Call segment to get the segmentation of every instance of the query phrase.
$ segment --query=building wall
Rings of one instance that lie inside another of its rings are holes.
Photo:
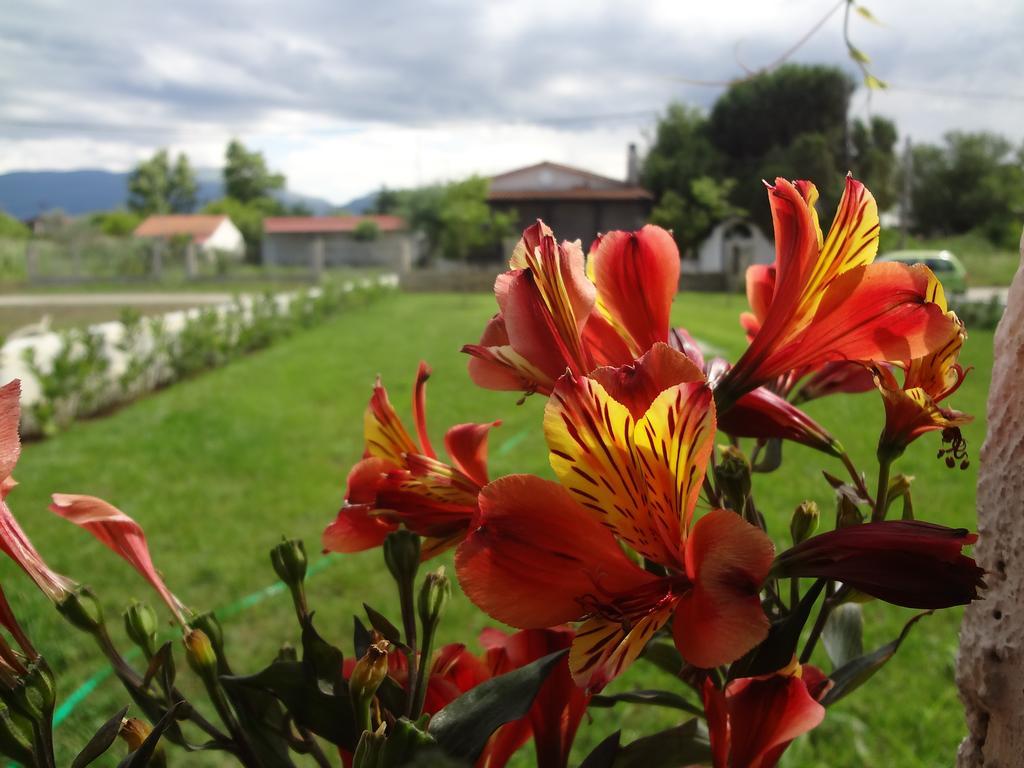
[[[517,229],[521,231],[530,226],[539,218],[552,228],[559,240],[581,240],[585,250],[598,233],[614,230],[637,230],[645,224],[650,210],[650,202],[645,200],[609,201],[573,201],[539,200],[535,201],[491,201],[490,206],[497,211],[516,210],[518,217]]]
[[[415,257],[414,238],[408,233],[381,232],[373,241],[357,241],[350,234],[340,233],[308,234],[265,234],[263,245],[263,260],[266,265],[295,266],[313,266],[314,254],[314,244],[318,238],[324,242],[324,267],[344,266],[379,267],[403,271],[410,269]]]
[[[221,251],[230,253],[235,256],[240,258],[244,255],[245,245],[243,237],[235,225],[229,220],[224,220],[217,228],[200,246],[200,250],[206,253],[211,253],[215,251]]]

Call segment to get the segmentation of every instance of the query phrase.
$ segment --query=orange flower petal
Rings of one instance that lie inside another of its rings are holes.
[[[676,603],[670,600],[664,602],[627,626],[621,622],[598,616],[590,618],[580,626],[571,647],[569,659],[570,672],[577,685],[595,692],[601,690],[605,685],[624,671],[640,654],[656,631],[667,622]]]
[[[771,567],[775,549],[765,533],[733,512],[719,509],[704,515],[694,526],[686,546],[686,571],[695,586],[681,597],[676,612],[673,630],[676,644],[684,658],[695,666],[709,668],[732,662],[750,650],[768,635],[769,621],[761,606],[759,593]]]
[[[0,499],[6,496],[6,491],[11,487],[8,482],[20,455],[19,421],[20,417],[20,381],[15,379],[0,388],[0,488],[4,489],[0,495]]]

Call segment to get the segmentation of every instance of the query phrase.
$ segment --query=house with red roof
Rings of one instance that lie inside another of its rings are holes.
[[[646,223],[653,204],[653,195],[639,184],[639,159],[636,146],[630,144],[627,158],[625,179],[620,180],[562,164],[546,161],[491,177],[487,202],[494,211],[516,212],[519,230],[525,229],[539,218],[552,227],[559,240],[582,240],[585,250],[597,233],[613,230],[636,230]]]
[[[262,251],[264,264],[268,266],[310,266],[315,272],[327,267],[347,266],[376,267],[404,271],[410,269],[416,257],[416,240],[404,218],[392,215],[330,215],[326,216],[299,216],[267,217],[263,223],[264,234]]]
[[[171,215],[152,215],[145,219],[133,232],[133,237],[171,241],[183,241],[192,246],[195,250],[211,259],[218,254],[224,254],[238,259],[244,255],[245,243],[241,233],[228,216],[224,215],[188,214],[173,214]]]

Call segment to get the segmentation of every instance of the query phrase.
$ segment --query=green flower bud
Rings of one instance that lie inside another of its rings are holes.
[[[418,611],[420,620],[425,628],[436,626],[440,619],[451,595],[451,583],[446,575],[444,566],[440,566],[436,571],[427,574],[421,586],[418,603]]]
[[[381,754],[386,741],[385,730],[385,724],[381,723],[376,732],[366,729],[362,733],[353,756],[353,768],[378,768],[382,767]]]
[[[719,489],[729,507],[738,512],[742,512],[747,499],[751,492],[751,466],[746,456],[737,448],[733,446],[721,446],[720,451],[719,461],[714,468],[714,475]]]
[[[223,647],[224,643],[222,626],[212,611],[208,611],[197,615],[190,622],[190,627],[200,630],[205,633],[218,656],[222,654]]]
[[[294,588],[304,581],[307,570],[307,558],[303,541],[295,539],[285,539],[272,550],[270,556],[273,567],[279,578],[287,585]]]
[[[155,651],[156,636],[159,624],[155,611],[147,604],[136,601],[133,601],[123,614],[126,632],[131,640],[144,651],[147,657],[152,656]]]
[[[215,675],[217,668],[217,655],[209,638],[201,629],[189,629],[183,637],[183,643],[185,647],[188,663],[197,674],[204,678],[209,675]]]
[[[817,504],[811,499],[800,504],[793,513],[790,524],[790,530],[793,544],[797,545],[814,534],[818,528],[820,513]]]
[[[388,534],[383,545],[384,558],[389,571],[398,584],[413,584],[419,567],[421,546],[419,536],[405,529],[400,529]]]
[[[88,633],[93,634],[103,626],[103,616],[101,606],[91,591],[87,587],[79,586],[56,605],[59,612],[74,626]]]

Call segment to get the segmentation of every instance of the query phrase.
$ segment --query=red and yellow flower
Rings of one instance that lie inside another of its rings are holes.
[[[555,387],[545,411],[544,428],[558,484],[529,475],[512,475],[492,482],[480,493],[480,510],[470,534],[456,552],[456,565],[463,589],[478,606],[498,620],[522,628],[540,628],[581,620],[570,654],[570,669],[578,685],[598,690],[629,665],[659,628],[672,619],[675,641],[685,659],[697,667],[713,667],[733,661],[763,639],[769,627],[758,596],[774,555],[769,537],[731,511],[715,510],[693,520],[715,434],[715,410],[712,393],[697,366],[665,345],[657,345],[631,367],[598,369],[592,378],[566,374]],[[645,570],[623,547],[652,566]]]
[[[772,675],[732,680],[724,690],[717,689],[710,679],[705,680],[702,690],[712,752],[713,768],[771,768],[777,764],[786,748],[795,738],[817,727],[825,717],[825,708],[818,702],[831,686],[831,682],[815,667],[795,664]]]
[[[500,275],[494,285],[499,311],[486,328],[479,343],[464,346],[463,351],[471,355],[468,372],[475,383],[487,389],[550,393],[566,369],[576,376],[586,375],[598,366],[627,364],[642,355],[656,342],[669,342],[671,305],[679,282],[679,252],[669,232],[650,224],[635,232],[612,231],[595,239],[586,262],[579,241],[558,243],[551,229],[539,221],[526,229],[509,262],[510,270]]]
[[[331,552],[356,552],[380,546],[388,534],[402,525],[425,538],[422,550],[423,560],[434,556],[462,540],[476,511],[478,491],[488,482],[487,461],[487,437],[490,429],[501,422],[486,424],[467,423],[454,426],[445,434],[445,445],[452,463],[441,462],[432,446],[426,429],[425,386],[431,369],[421,362],[414,387],[413,414],[418,443],[407,431],[390,402],[386,390],[378,379],[364,417],[365,455],[349,473],[344,505],[323,534],[323,550]]]
[[[880,437],[878,449],[879,456],[896,457],[913,441],[929,431],[943,431],[943,443],[950,443],[950,447],[942,450],[951,466],[958,460],[966,467],[965,445],[958,427],[971,422],[972,416],[939,405],[960,387],[967,373],[957,361],[966,336],[962,325],[953,313],[949,313],[952,322],[945,343],[926,356],[912,360],[906,365],[903,386],[899,384],[891,369],[884,367],[874,368],[874,379],[883,399],[886,417],[885,427]]]
[[[870,193],[861,183],[849,177],[827,238],[822,234],[814,206],[818,195],[814,185],[806,181],[790,182],[780,178],[768,189],[776,240],[775,265],[753,265],[747,271],[747,292],[751,310],[741,318],[751,340],[746,352],[722,380],[718,391],[719,403],[729,404],[747,391],[794,371],[805,374],[833,361],[908,361],[931,353],[947,339],[950,323],[941,286],[929,268],[895,263],[875,263],[879,228],[877,205]]]

